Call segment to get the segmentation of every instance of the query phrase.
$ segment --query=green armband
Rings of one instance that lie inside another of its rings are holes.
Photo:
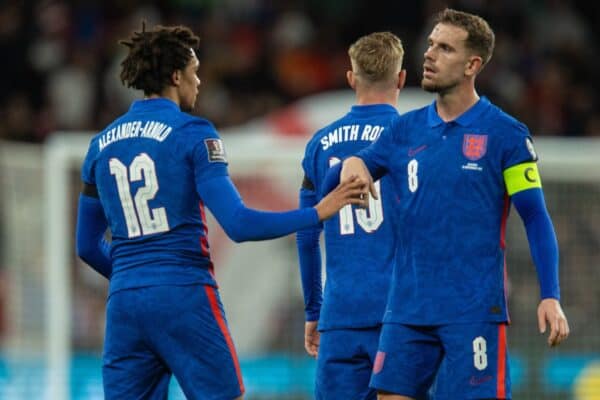
[[[521,191],[533,188],[541,188],[542,186],[536,162],[525,162],[527,163],[518,164],[504,170],[503,174],[507,191],[510,196]]]

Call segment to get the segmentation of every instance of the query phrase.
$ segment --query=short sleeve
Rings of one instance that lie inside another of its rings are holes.
[[[213,125],[207,121],[199,120],[189,124],[185,128],[187,132],[185,136],[191,142],[189,158],[191,162],[194,173],[196,185],[211,178],[221,176],[228,176],[228,171],[227,167],[228,163],[224,144]]]
[[[389,126],[385,127],[378,138],[372,144],[358,152],[357,155],[359,157],[364,161],[371,173],[376,172],[374,171],[388,170],[393,151],[396,146],[396,137],[402,130],[403,125],[403,117],[399,116],[398,117],[394,117]]]
[[[538,158],[534,146],[531,136],[526,126],[520,123],[513,125],[513,131],[508,133],[504,138],[504,146],[503,163],[502,167],[503,171],[515,165],[527,162],[536,162]]]

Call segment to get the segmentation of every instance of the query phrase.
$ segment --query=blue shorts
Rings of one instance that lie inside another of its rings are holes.
[[[317,363],[315,394],[315,399],[320,400],[344,399],[361,400],[375,400],[377,396],[374,389],[369,388],[369,382],[380,335],[380,327],[375,328],[327,330],[320,332],[320,342]]]
[[[378,352],[370,385],[378,390],[416,398],[425,396],[436,375],[434,400],[476,399],[511,399],[506,332],[506,324],[490,323],[486,322],[448,325],[429,327],[394,324],[383,324]]]
[[[244,391],[238,360],[227,325],[223,309],[217,290],[209,285],[190,285],[186,286],[158,286],[124,290],[111,294],[107,304],[106,332],[103,359],[103,380],[105,399],[143,398],[148,399],[166,399],[171,374],[175,375],[187,399],[201,399],[230,400],[240,396]]]

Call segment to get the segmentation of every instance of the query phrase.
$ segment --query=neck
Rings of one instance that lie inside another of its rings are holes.
[[[472,85],[468,88],[453,90],[443,93],[438,93],[436,102],[437,112],[440,118],[445,122],[452,121],[456,119],[479,101],[479,96]]]
[[[357,91],[356,96],[356,104],[359,105],[388,104],[396,108],[398,104],[399,89],[392,89],[394,90],[382,91]]]
[[[178,96],[172,91],[168,88],[164,90],[159,94],[156,93],[145,96],[145,99],[149,99],[166,98],[171,100],[177,104],[179,106],[180,104]]]

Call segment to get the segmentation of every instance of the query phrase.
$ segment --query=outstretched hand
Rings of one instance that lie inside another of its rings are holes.
[[[565,315],[558,300],[551,298],[546,298],[541,301],[538,307],[537,313],[539,329],[542,334],[546,332],[547,323],[550,325],[550,332],[548,338],[548,344],[552,347],[558,345],[567,338],[570,332],[570,329]]]
[[[308,321],[305,323],[305,327],[304,342],[305,340],[304,346],[306,350],[309,355],[315,358],[318,356],[318,352],[320,341],[320,334],[317,329],[318,321]]]
[[[365,184],[356,176],[351,176],[345,180],[341,180],[341,183],[318,203],[315,207],[317,211],[320,221],[326,220],[337,213],[343,206],[350,204],[355,204],[364,207],[368,204],[368,197],[364,195],[364,188]]]

